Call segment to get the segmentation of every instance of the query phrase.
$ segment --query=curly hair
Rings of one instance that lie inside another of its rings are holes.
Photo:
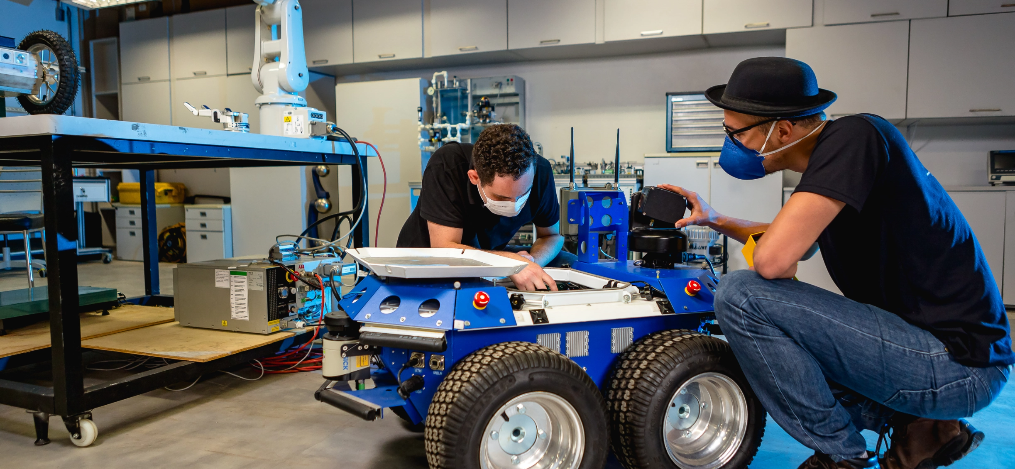
[[[500,124],[490,126],[481,133],[473,148],[473,162],[482,184],[490,184],[496,176],[509,176],[516,180],[533,166],[535,159],[538,155],[534,149],[529,135],[520,127],[514,124]]]

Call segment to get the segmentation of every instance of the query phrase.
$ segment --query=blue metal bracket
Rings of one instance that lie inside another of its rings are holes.
[[[596,189],[598,190],[577,190],[578,197],[568,201],[567,214],[569,222],[578,224],[578,243],[577,256],[581,262],[592,263],[599,262],[599,234],[613,232],[615,237],[616,259],[626,260],[628,256],[627,237],[629,222],[629,213],[624,192],[620,190]]]

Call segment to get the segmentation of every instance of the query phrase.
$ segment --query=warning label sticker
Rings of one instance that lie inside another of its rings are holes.
[[[234,320],[249,320],[248,301],[247,289],[248,283],[247,272],[242,272],[232,271],[229,278],[231,317]]]
[[[287,136],[292,135],[297,136],[301,136],[305,134],[304,119],[302,115],[298,115],[291,111],[286,111],[283,116],[283,134]]]
[[[263,272],[248,272],[248,289],[253,290],[262,291],[264,288],[264,276]]]
[[[229,288],[230,284],[229,283],[229,271],[227,270],[216,269],[214,274],[215,284],[215,288]]]

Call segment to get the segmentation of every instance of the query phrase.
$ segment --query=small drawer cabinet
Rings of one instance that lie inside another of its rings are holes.
[[[233,256],[232,238],[231,205],[191,205],[186,207],[187,251],[187,262],[193,262],[229,258]]]
[[[143,256],[141,205],[113,204],[116,211],[116,258],[122,260],[143,261]],[[184,204],[157,204],[156,209],[157,232],[160,232],[167,227],[184,221]]]

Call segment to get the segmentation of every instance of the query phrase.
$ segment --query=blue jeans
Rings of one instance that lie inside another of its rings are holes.
[[[895,412],[941,420],[967,417],[986,406],[999,394],[1010,374],[1011,366],[967,367],[954,361],[942,342],[927,332],[884,310],[854,301],[803,282],[791,280],[766,280],[753,271],[736,271],[722,277],[715,299],[716,316],[751,386],[772,418],[788,433],[804,445],[838,460],[860,457],[867,449],[860,430],[880,428]]]

